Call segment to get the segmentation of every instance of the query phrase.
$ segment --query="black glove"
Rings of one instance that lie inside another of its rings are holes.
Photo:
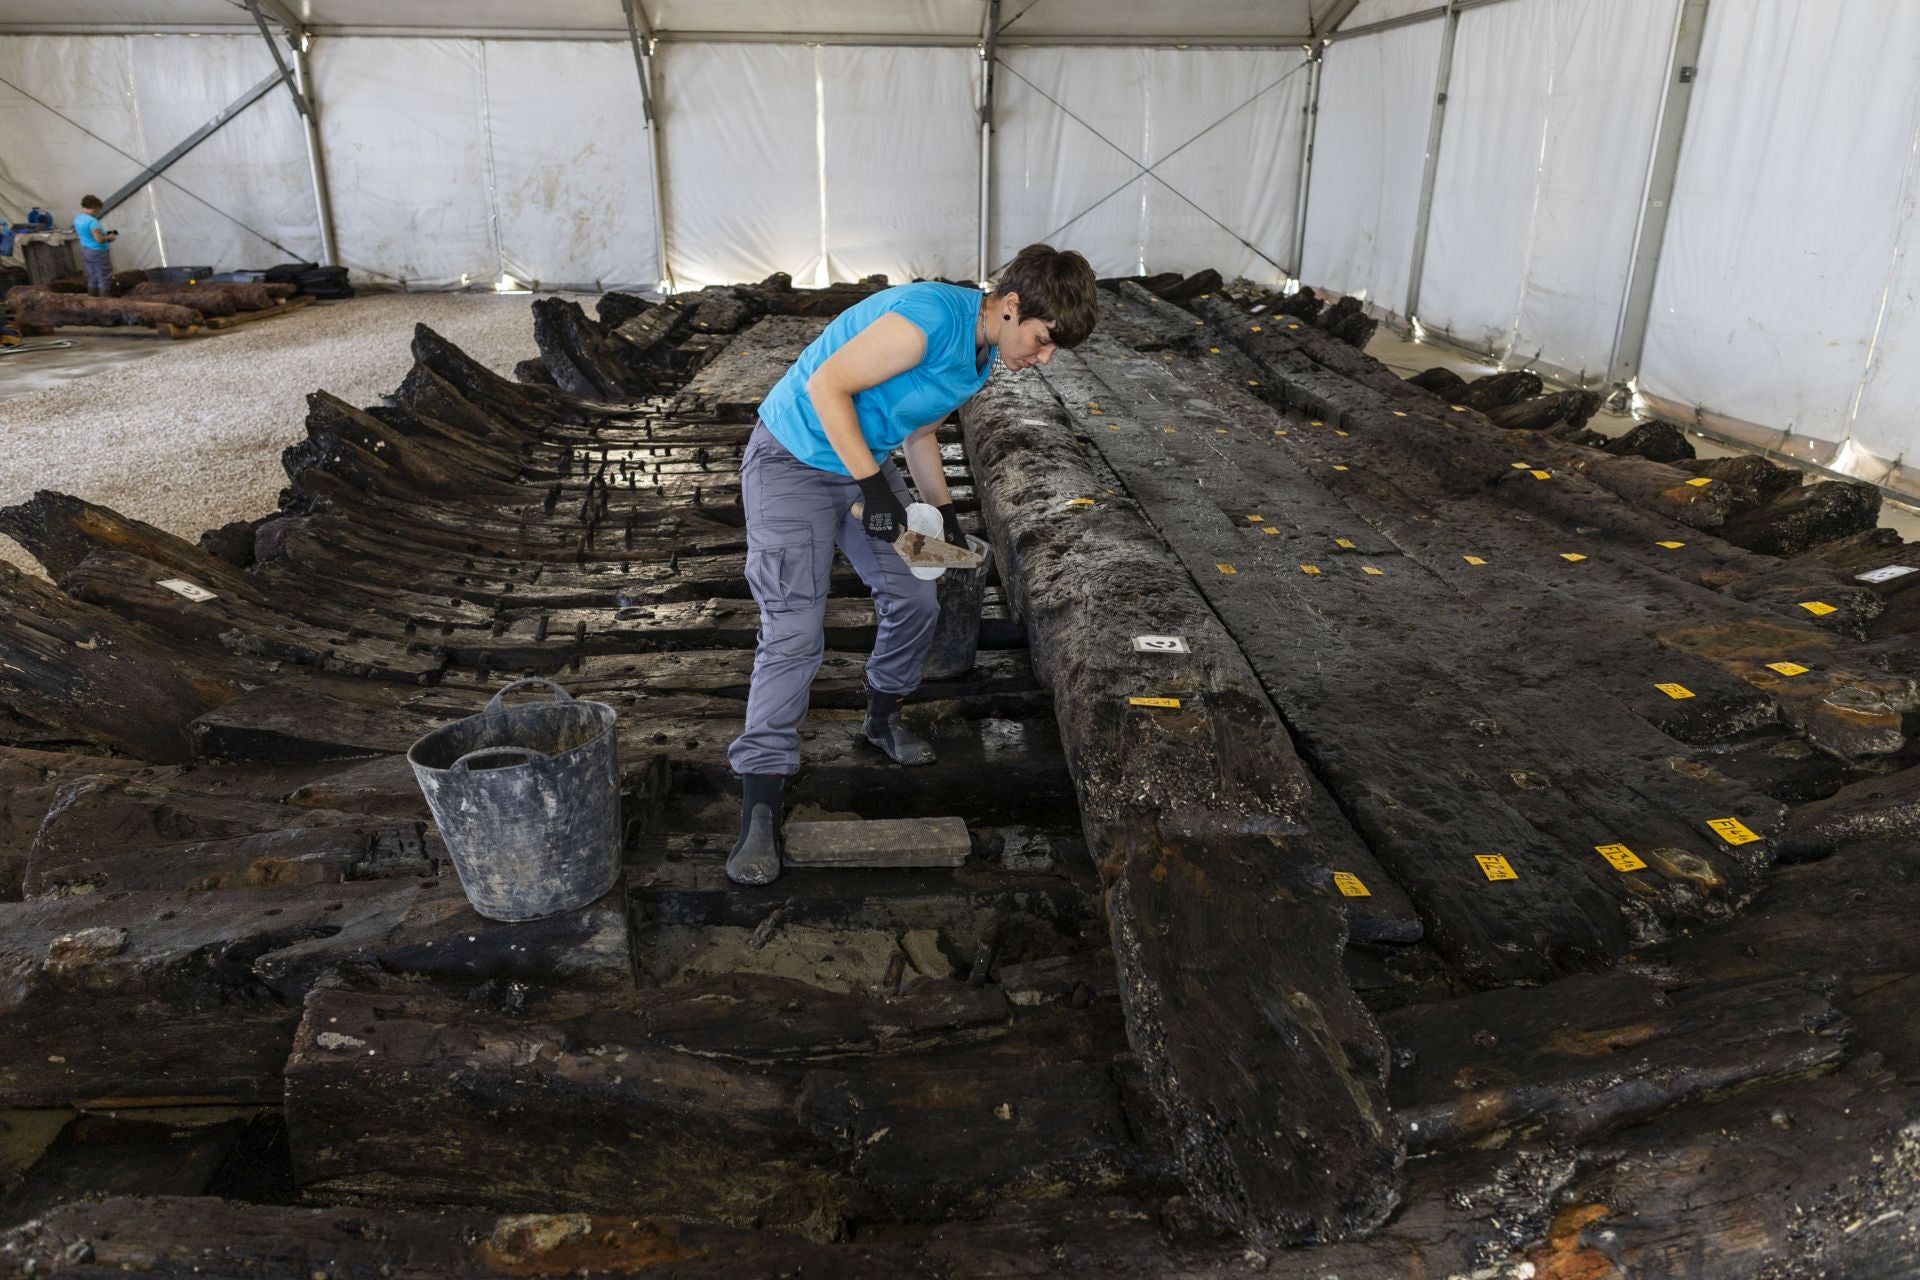
[[[961,529],[957,517],[956,505],[950,501],[937,507],[943,520],[943,531],[946,542],[964,549],[968,548],[967,538]]]
[[[906,510],[890,486],[886,472],[882,470],[858,482],[862,491],[864,505],[862,519],[863,527],[868,536],[890,544],[896,541],[906,529]]]

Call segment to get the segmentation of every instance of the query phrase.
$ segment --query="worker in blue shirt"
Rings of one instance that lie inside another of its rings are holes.
[[[97,195],[87,194],[81,200],[82,212],[74,218],[74,226],[84,262],[89,296],[106,297],[111,296],[112,270],[109,245],[117,238],[117,231],[104,230],[98,218],[104,204]]]
[[[808,346],[764,400],[740,468],[747,535],[746,578],[761,614],[744,731],[729,749],[729,763],[742,782],[740,836],[725,866],[731,880],[765,885],[781,872],[779,832],[786,779],[797,771],[811,683],[823,657],[825,608],[836,545],[874,594],[878,624],[874,650],[865,667],[867,741],[901,766],[932,763],[932,747],[901,722],[901,702],[917,688],[939,611],[935,584],[915,577],[891,545],[905,531],[908,490],[888,456],[900,447],[923,501],[940,509],[949,541],[965,546],[945,479],[936,428],[985,385],[997,360],[1011,371],[1047,364],[1058,347],[1075,347],[1092,332],[1097,310],[1096,278],[1085,257],[1038,243],[1022,250],[1001,275],[992,293],[932,281],[884,289],[843,312]]]

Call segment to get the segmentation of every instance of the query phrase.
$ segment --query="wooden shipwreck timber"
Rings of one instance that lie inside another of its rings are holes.
[[[871,608],[850,571],[837,571],[794,816],[966,819],[972,851],[961,866],[793,870],[763,888],[731,884],[728,740],[739,730],[754,643],[737,468],[759,398],[824,322],[872,286],[795,291],[782,279],[666,301],[536,302],[541,359],[502,379],[423,327],[402,385],[374,407],[317,393],[276,514],[190,542],[58,493],[0,512],[54,581],[0,576],[0,1074],[2,1274],[882,1276],[1801,1277],[1909,1275],[1920,1240],[1920,771],[1915,770],[1920,576],[1866,487],[1800,480],[1754,458],[1701,462],[1670,428],[1592,436],[1592,398],[1520,375],[1402,380],[1361,351],[1373,325],[1350,301],[1230,298],[1207,276],[1109,283],[1094,339],[1025,376],[998,376],[941,435],[962,522],[994,543],[999,571],[972,671],[927,683],[907,710],[940,759],[908,775],[855,743]],[[402,753],[521,675],[544,675],[618,710],[626,842],[622,882],[583,910],[527,924],[493,924],[470,911]]]

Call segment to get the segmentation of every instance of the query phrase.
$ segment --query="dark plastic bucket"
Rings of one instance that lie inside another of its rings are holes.
[[[584,906],[608,892],[620,872],[620,793],[613,708],[602,703],[574,700],[561,686],[543,679],[521,679],[501,688],[482,712],[434,731],[416,742],[407,755],[451,855],[463,889],[478,914],[499,921],[533,920]],[[503,700],[512,690],[537,683],[553,690],[554,701],[507,707]]]
[[[950,678],[973,668],[978,645],[983,595],[992,566],[992,546],[978,537],[968,535],[969,548],[983,556],[981,564],[972,570],[948,569],[936,582],[940,610],[931,647],[922,669],[922,679]]]

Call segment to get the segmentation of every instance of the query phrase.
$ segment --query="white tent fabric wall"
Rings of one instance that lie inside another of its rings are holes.
[[[978,242],[979,56],[971,50],[949,48],[824,46],[818,49],[822,92],[827,261],[831,280],[851,280],[881,272],[897,283],[919,277],[971,278],[977,271]]]
[[[718,44],[663,44],[658,55],[670,264],[677,287],[696,288],[787,272],[799,286],[814,286],[824,261],[821,198],[816,49],[800,45]]]
[[[320,240],[303,127],[290,95],[278,85],[169,168],[162,179],[150,185],[167,262],[174,264],[212,264],[224,269],[270,265],[287,259],[318,260]],[[276,69],[259,37],[127,37],[145,147],[140,153],[148,161],[166,152]]]
[[[492,180],[502,270],[516,280],[538,287],[653,288],[662,277],[657,258],[649,147],[639,78],[630,46],[624,42],[488,41],[481,42]]]
[[[1920,322],[1912,302],[1920,274],[1913,261],[1916,145],[1920,143],[1920,6],[1888,0],[1753,0],[1711,9],[1638,386],[1658,410],[1685,420],[1696,416],[1755,443],[1876,480],[1912,447],[1920,385]]]
[[[470,40],[338,38],[316,41],[310,56],[329,176],[338,256],[358,277],[415,288],[453,288],[495,280],[499,263],[488,199],[484,85],[479,42]]]
[[[1216,267],[1224,274],[1277,282],[1283,276],[1293,239],[1307,83],[1304,52],[1093,48],[1005,49],[996,83],[991,265],[998,266],[1027,244],[1044,239],[1082,251],[1102,275]]]
[[[1605,378],[1625,290],[1677,12],[1676,0],[1516,0],[1462,14],[1456,41],[1417,320],[1460,345],[1506,362],[1550,369],[1584,383]]]
[[[1358,296],[1389,313],[1404,314],[1442,34],[1441,21],[1429,21],[1335,43],[1327,47],[1322,73],[1315,147],[1316,162],[1310,181],[1302,277],[1308,284]]]
[[[0,202],[17,217],[35,205],[49,209],[60,226],[69,226],[84,193],[105,196],[138,174],[150,154],[142,129],[129,46],[134,37],[0,37],[0,77],[23,93],[0,83]],[[106,224],[121,233],[113,249],[117,267],[156,265],[163,261],[151,187],[134,195],[110,214]]]

